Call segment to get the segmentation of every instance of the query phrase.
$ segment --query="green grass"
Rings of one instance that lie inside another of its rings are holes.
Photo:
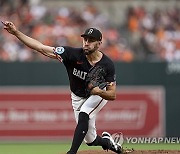
[[[0,154],[65,154],[68,150],[70,146],[70,143],[66,143],[58,142],[60,143],[55,142],[57,143],[0,143]],[[93,150],[98,149],[102,149],[99,147],[88,147],[87,145],[83,144],[82,144],[80,148],[80,150],[86,150],[90,149]]]
[[[68,150],[70,146],[70,143],[57,142],[45,143],[40,142],[38,143],[27,143],[29,142],[21,143],[2,143],[1,141],[0,146],[0,154],[65,154]],[[160,149],[169,150],[180,150],[180,144],[124,144],[123,147],[126,148],[133,148],[136,150],[156,150]],[[86,150],[90,149],[93,150],[98,149],[102,149],[99,147],[88,147],[87,145],[83,144],[82,144],[80,148],[80,150]]]

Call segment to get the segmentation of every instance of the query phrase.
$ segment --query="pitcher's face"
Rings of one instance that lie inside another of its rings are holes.
[[[97,41],[96,39],[88,37],[84,37],[83,40],[83,49],[85,54],[88,55],[94,52],[94,51],[98,50],[99,47],[101,43],[101,41]]]

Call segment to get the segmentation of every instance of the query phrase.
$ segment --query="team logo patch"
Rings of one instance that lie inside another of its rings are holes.
[[[93,28],[89,29],[88,34],[92,34],[93,33],[93,29],[91,29]]]
[[[55,50],[55,51],[57,54],[61,54],[65,51],[64,47],[57,47]]]

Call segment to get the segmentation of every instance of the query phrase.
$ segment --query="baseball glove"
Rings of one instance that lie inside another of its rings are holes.
[[[95,66],[90,69],[89,72],[86,77],[86,90],[87,96],[89,96],[91,91],[94,87],[100,87],[98,88],[103,89],[107,86],[107,82],[106,84],[104,77],[106,74],[106,73],[103,67],[98,65],[99,66]]]

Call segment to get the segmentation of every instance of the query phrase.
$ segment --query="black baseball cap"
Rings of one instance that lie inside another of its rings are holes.
[[[94,38],[99,41],[103,40],[102,39],[102,34],[98,29],[94,28],[89,28],[85,30],[84,34],[81,35],[81,37],[90,37]]]

